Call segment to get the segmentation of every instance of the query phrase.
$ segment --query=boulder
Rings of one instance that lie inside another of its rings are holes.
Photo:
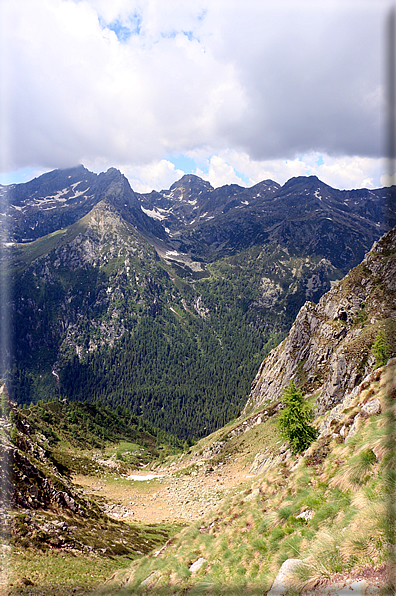
[[[205,558],[201,557],[193,563],[189,568],[189,571],[192,573],[196,573],[203,565],[207,560]]]
[[[152,587],[153,587],[155,581],[158,580],[161,575],[161,573],[157,570],[153,572],[146,578],[146,579],[141,582],[140,587],[148,586],[149,588]]]
[[[361,411],[368,416],[373,416],[381,413],[381,404],[378,398],[369,401],[365,404],[362,406]]]
[[[304,565],[303,560],[299,559],[287,559],[281,566],[277,575],[270,590],[266,596],[281,596],[287,594],[293,587],[293,574],[299,566]]]
[[[259,488],[256,488],[243,499],[243,502],[249,502],[254,500],[258,498],[260,494],[260,492]]]

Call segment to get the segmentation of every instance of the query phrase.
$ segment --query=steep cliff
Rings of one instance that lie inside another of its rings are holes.
[[[315,394],[318,413],[322,413],[339,402],[346,391],[353,389],[377,364],[372,349],[381,329],[386,338],[388,356],[394,355],[396,348],[395,336],[396,322],[396,227],[378,241],[360,264],[321,298],[318,304],[306,302],[300,311],[286,339],[265,358],[252,384],[250,396],[244,411],[248,413],[268,402],[279,399],[286,384],[293,378],[307,394]]]

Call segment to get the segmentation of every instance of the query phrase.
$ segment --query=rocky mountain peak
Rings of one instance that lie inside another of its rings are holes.
[[[258,191],[262,190],[266,192],[270,191],[275,192],[281,188],[280,184],[270,179],[266,179],[256,184],[252,187],[252,191],[258,192]]]
[[[196,175],[192,174],[186,174],[179,180],[172,184],[169,190],[172,191],[179,189],[199,191],[200,190],[213,190],[212,186],[209,182],[204,180]]]
[[[301,192],[303,193],[319,191],[330,192],[334,190],[330,186],[323,182],[316,176],[312,175],[313,176],[301,176],[293,177],[286,182],[281,188],[282,193],[291,191],[299,193]]]
[[[169,191],[162,191],[163,195],[173,201],[182,202],[187,202],[199,198],[209,192],[213,191],[213,188],[210,183],[193,174],[187,174],[170,186]]]
[[[107,172],[99,175],[98,180],[98,200],[106,200],[112,203],[116,207],[120,208],[128,206],[141,209],[134,192],[130,186],[126,177],[118,170],[114,168],[109,168]]]
[[[128,222],[144,235],[161,239],[165,237],[165,233],[161,225],[149,218],[142,210],[139,202],[126,177],[117,168],[110,168],[104,173],[98,175],[87,170],[83,165],[47,173],[25,184],[14,185],[0,188],[0,229],[3,233],[6,242],[28,242],[72,225],[85,216],[97,205],[115,210]]]

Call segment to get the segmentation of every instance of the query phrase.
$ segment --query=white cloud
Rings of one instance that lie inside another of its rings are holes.
[[[357,156],[344,156],[336,158],[328,156],[324,156],[324,163],[320,165],[312,165],[313,173],[326,183],[336,188],[346,189],[350,189],[363,187],[368,188],[377,188],[381,185],[380,180],[384,167],[384,160],[377,158],[373,158]]]
[[[38,3],[21,0],[8,6],[8,21],[13,24],[6,31],[6,41],[9,51],[8,77],[3,106],[7,114],[12,142],[9,148],[9,162],[5,166],[13,169],[27,165],[64,166],[95,159],[116,162],[149,163],[167,152],[190,147],[209,139],[215,141],[219,128],[241,111],[242,95],[231,64],[222,64],[197,41],[179,31],[170,37],[159,36],[153,39],[156,28],[149,38],[143,35],[132,36],[127,44],[119,42],[115,33],[101,27],[98,15],[88,2],[75,3],[69,0],[42,0]],[[155,24],[154,16],[145,27]]]
[[[7,171],[30,167],[45,169],[80,164],[129,164],[129,171],[137,171],[137,184],[157,184],[173,172],[166,169],[157,174],[153,164],[163,164],[165,155],[199,153],[205,154],[211,179],[217,184],[236,182],[240,171],[252,182],[263,176],[278,179],[311,171],[338,185],[359,183],[369,185],[378,178],[374,162],[382,155],[383,71],[384,27],[388,1],[362,2],[331,0],[304,2],[237,0],[100,0],[2,0],[0,41],[2,76],[0,109],[7,136],[0,149],[0,169]],[[322,167],[312,161],[319,153],[327,156]]]
[[[383,175],[382,175],[380,180],[381,184],[381,186],[387,186],[396,185],[396,173],[391,175],[388,173]]]
[[[254,160],[245,152],[240,152],[233,150],[225,150],[213,156],[213,149],[209,148],[189,153],[189,157],[194,159],[199,164],[195,173],[205,179],[209,180],[214,187],[229,183],[237,183],[243,186],[251,186],[265,179],[270,179],[283,184],[292,177],[315,175],[324,182],[335,188],[344,189],[350,189],[363,187],[375,188],[384,184],[384,180],[381,176],[386,169],[386,161],[380,158],[372,158],[356,156],[343,156],[335,157],[317,152],[309,152],[293,159]],[[248,179],[246,183],[239,178],[240,172]]]
[[[184,175],[184,171],[175,168],[174,164],[166,160],[161,161],[141,166],[126,166],[122,165],[117,167],[128,179],[133,190],[140,193],[146,193],[155,190],[159,190],[168,189],[173,183]]]
[[[246,185],[237,174],[235,168],[223,158],[217,155],[214,155],[208,159],[208,171],[206,172],[198,168],[195,173],[202,178],[209,181],[212,186],[216,188],[228,184],[238,184],[241,186],[246,186]]]

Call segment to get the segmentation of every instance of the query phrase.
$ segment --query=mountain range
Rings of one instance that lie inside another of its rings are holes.
[[[27,183],[0,187],[0,229],[3,243],[1,262],[7,307],[2,310],[2,334],[9,337],[2,347],[2,372],[13,400],[23,404],[59,396],[124,406],[159,427],[183,438],[200,437],[222,426],[245,406],[251,383],[265,355],[284,338],[302,305],[308,300],[315,302],[361,260],[396,217],[387,207],[388,189],[342,191],[334,189],[312,176],[292,178],[282,186],[268,179],[248,189],[233,184],[216,189],[195,175],[185,175],[167,190],[143,194],[135,193],[124,176],[114,167],[98,176],[82,166],[47,173]]]

